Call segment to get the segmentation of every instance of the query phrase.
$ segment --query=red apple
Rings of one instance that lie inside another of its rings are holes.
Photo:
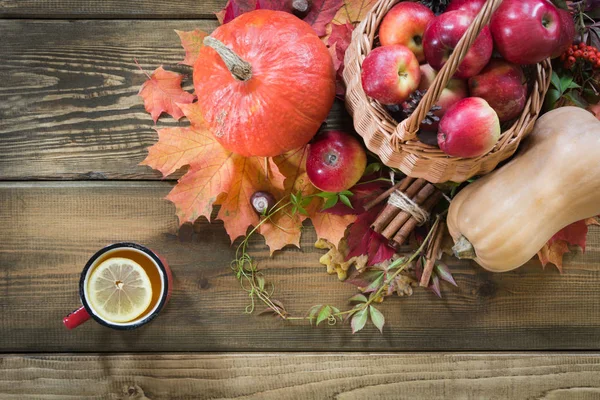
[[[468,11],[474,14],[478,14],[481,9],[487,0],[452,0],[445,10],[446,12],[460,10],[464,11]]]
[[[317,188],[323,191],[332,192],[338,192],[349,189],[357,183],[365,171],[367,159],[365,150],[359,141],[354,137],[342,131],[327,131],[317,136],[314,142],[310,144],[306,164],[306,172],[311,183]]]
[[[401,45],[380,46],[369,53],[363,62],[361,76],[363,89],[367,95],[384,104],[399,104],[406,100],[413,91],[417,89],[420,81],[420,76],[419,63],[415,55],[405,46]]]
[[[440,109],[432,112],[441,119],[449,107],[450,107],[460,100],[468,96],[467,82],[460,79],[452,78],[444,89],[435,105],[440,107]],[[420,66],[421,74],[421,80],[418,90],[424,90],[429,89],[435,78],[438,73],[428,64],[424,64]],[[430,125],[424,124],[421,125],[421,129],[432,130],[437,130],[438,123],[434,123]]]
[[[451,11],[442,14],[435,18],[427,27],[423,38],[424,44],[424,50],[427,61],[434,69],[440,70],[446,62],[454,49],[474,18],[473,14],[467,11]],[[465,79],[475,75],[483,69],[490,59],[493,51],[493,41],[488,27],[486,25],[479,35],[461,63],[454,76]]]
[[[481,156],[489,152],[497,142],[501,132],[499,119],[496,113],[485,100],[477,97],[469,97],[459,101],[448,110],[440,122],[438,133],[438,145],[446,154],[457,157],[470,158]]]
[[[519,116],[524,108],[527,97],[527,85],[525,76],[520,66],[515,64],[509,63],[503,60],[494,59],[487,65],[481,73],[469,79],[469,87],[471,96],[483,98],[496,112],[501,122],[510,120]]]
[[[494,41],[499,52],[506,60],[518,64],[535,64],[551,56],[561,43],[561,18],[555,6],[548,0],[504,0],[492,17],[490,26]]]
[[[553,58],[558,57],[567,50],[571,46],[576,33],[575,25],[573,20],[573,16],[566,10],[558,9],[559,14],[561,23],[561,33],[559,41],[554,51],[551,56]]]
[[[385,16],[379,27],[379,38],[382,46],[400,44],[409,48],[415,55],[420,63],[426,59],[423,52],[422,36],[428,23],[435,18],[434,13],[427,7],[419,3],[413,2],[401,2],[392,8]]]

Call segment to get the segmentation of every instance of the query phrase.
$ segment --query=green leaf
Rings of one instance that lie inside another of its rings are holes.
[[[367,297],[362,294],[357,294],[348,299],[348,300],[350,303],[354,302],[358,302],[363,303],[367,302]]]
[[[322,208],[322,210],[325,210],[330,208],[336,205],[339,199],[337,195],[334,197],[328,198],[325,202]]]
[[[327,319],[328,319],[331,314],[331,308],[330,306],[326,306],[322,308],[317,317],[316,324],[317,326],[323,321]]]
[[[363,290],[367,293],[369,292],[373,292],[379,289],[380,286],[384,279],[384,276],[385,272],[383,271],[378,271],[381,275],[377,278]]]
[[[319,311],[323,306],[321,305],[314,305],[316,306],[312,306],[308,314],[309,320],[312,326],[312,322],[315,317]]]
[[[260,289],[263,290],[264,290],[265,284],[265,278],[262,276],[258,276],[257,275],[256,280]]]
[[[339,195],[352,196],[355,194],[353,193],[352,192],[348,190],[344,190],[344,191],[339,192]]]
[[[366,166],[363,176],[367,176],[372,174],[381,170],[383,166],[382,165],[381,163],[372,163]]]
[[[353,334],[363,329],[366,324],[368,317],[367,310],[366,308],[364,309],[359,311],[355,313],[352,317],[351,324],[352,332]]]
[[[326,199],[332,198],[333,197],[337,197],[337,193],[333,192],[320,192],[315,195],[317,196]]]
[[[296,195],[292,193],[290,193],[291,201],[293,204],[297,204],[298,203],[298,199]]]
[[[573,76],[571,75],[565,75],[560,77],[560,91],[563,95],[573,81]]]
[[[564,10],[568,11],[568,7],[566,1],[564,0],[552,0],[552,1],[556,7]]]
[[[385,319],[383,314],[373,306],[371,306],[373,305],[369,306],[369,311],[371,320],[376,327],[378,328],[381,333],[383,333],[383,327],[385,323]]]
[[[586,108],[588,105],[587,101],[577,92],[575,91],[570,91],[565,94],[565,96],[579,107],[584,108]]]
[[[339,196],[339,200],[345,205],[350,208],[353,209],[351,202],[347,196],[343,194],[340,194]]]
[[[580,88],[582,87],[575,82],[573,80],[568,86],[566,89],[575,89]]]
[[[549,110],[553,109],[556,103],[560,98],[561,96],[560,92],[556,89],[550,88],[552,89],[549,89],[546,95],[544,102],[544,108],[545,110]]]
[[[552,85],[561,93],[562,93],[561,88],[560,79],[556,71],[554,71],[552,72],[551,81]]]
[[[338,308],[331,306],[332,311],[332,315],[335,317],[337,316],[341,321],[342,317],[343,316],[339,315],[341,312]]]

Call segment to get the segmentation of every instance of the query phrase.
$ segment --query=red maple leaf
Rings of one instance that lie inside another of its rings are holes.
[[[175,30],[180,38],[182,46],[186,52],[185,59],[181,63],[189,66],[193,66],[195,62],[198,57],[199,50],[204,46],[203,40],[208,34],[200,29],[196,29],[193,31],[188,31],[190,32]]]
[[[257,5],[257,0],[228,0],[226,6],[219,12],[215,14],[217,18],[221,24],[225,24],[229,22],[238,16],[242,14],[256,9]]]
[[[164,70],[162,66],[154,71],[151,75],[147,75],[149,79],[140,87],[139,95],[143,98],[146,111],[150,113],[155,124],[162,112],[166,112],[176,119],[180,119],[184,115],[178,103],[185,104],[192,103],[196,96],[187,92],[182,89],[181,84],[183,76],[178,73]]]
[[[595,217],[578,221],[565,227],[555,234],[543,247],[538,253],[538,255],[543,268],[549,263],[553,263],[562,274],[563,263],[563,255],[569,252],[568,244],[579,246],[585,252],[587,234],[589,225],[600,225]]]
[[[319,36],[323,36],[327,34],[326,28],[328,24],[330,24],[335,15],[344,3],[344,0],[313,0],[309,13],[304,19],[304,21],[310,24]]]
[[[395,250],[388,245],[388,240],[384,237],[371,229],[371,225],[385,204],[377,206],[370,210],[359,215],[356,221],[350,227],[348,233],[347,240],[349,252],[347,256],[347,260],[355,256],[359,256],[364,254],[368,255],[368,261],[367,265],[371,266],[375,264],[380,263],[389,259],[395,254]]]

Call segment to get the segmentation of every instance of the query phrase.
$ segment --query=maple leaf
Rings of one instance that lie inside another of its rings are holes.
[[[560,273],[564,272],[563,271],[563,265],[562,263],[564,254],[569,252],[568,245],[566,241],[562,240],[556,240],[550,246],[547,242],[544,246],[538,253],[539,258],[543,268],[550,262],[556,266]]]
[[[217,218],[223,221],[226,230],[232,241],[246,233],[247,227],[258,225],[259,219],[250,202],[251,196],[257,191],[263,191],[272,192],[276,189],[283,189],[285,176],[279,170],[277,166],[271,158],[257,157],[243,157],[232,153],[232,176],[226,199],[222,203]]]
[[[166,198],[175,204],[180,224],[187,222],[194,222],[201,214],[210,221],[213,206],[220,194],[230,191],[235,172],[236,156],[222,147],[207,129],[202,130],[191,126],[186,134],[186,142],[178,141],[178,150],[179,154],[175,153],[169,156],[174,158],[187,156],[176,163],[167,160],[159,154],[161,150],[168,151],[171,139],[167,136],[163,144],[160,140],[160,135],[155,151],[150,150],[148,158],[143,163],[156,169],[165,170],[173,170],[189,159],[190,168],[171,191]],[[183,144],[190,146],[186,155]],[[194,158],[188,157],[193,154]]]
[[[181,104],[192,103],[196,96],[181,89],[181,84],[183,76],[178,73],[164,70],[161,65],[151,75],[147,75],[149,79],[140,87],[139,95],[143,98],[146,111],[151,114],[152,118],[155,124],[162,112],[166,112],[176,119],[180,119],[184,115],[181,109],[177,104]]]
[[[257,0],[256,5],[256,9],[265,9],[277,11],[282,11],[292,13],[293,9],[292,8],[292,0]]]
[[[327,31],[326,27],[330,24],[335,15],[339,13],[340,7],[344,4],[344,0],[313,0],[310,11],[304,19],[304,21],[310,24],[313,28],[319,37],[326,35]]]
[[[329,213],[318,211],[310,215],[310,218],[317,234],[317,238],[325,239],[337,246],[342,238],[344,237],[346,228],[356,220],[357,216],[355,215],[336,215]],[[322,198],[321,201],[317,202],[319,209],[322,208]]]
[[[378,0],[344,0],[342,5],[337,12],[333,18],[333,22],[342,25],[347,23],[355,25],[363,20],[367,14],[375,4]]]
[[[568,244],[580,246],[585,253],[587,232],[588,233],[588,225],[600,225],[596,218],[592,217],[587,219],[578,221],[567,226],[555,234],[543,247],[538,253],[539,258],[543,268],[550,262],[556,266],[558,270],[562,273],[562,267],[563,255],[569,251]]]
[[[238,16],[242,14],[256,9],[257,5],[257,0],[228,0],[226,5],[220,12],[214,13],[221,24],[224,24],[229,22]]]
[[[347,258],[363,255],[364,254],[368,255],[368,260],[367,265],[370,266],[389,260],[395,253],[394,249],[388,245],[388,240],[381,235],[375,232],[370,227],[384,206],[384,204],[374,207],[370,210],[359,215],[354,224],[350,226],[347,239],[349,251]]]
[[[184,31],[174,30],[180,38],[182,46],[186,53],[184,60],[179,64],[184,64],[189,66],[193,66],[198,57],[199,51],[203,46],[203,39],[209,34],[199,29],[196,29],[192,31]]]
[[[333,23],[331,26],[331,34],[328,36],[327,41],[330,53],[334,61],[334,67],[336,71],[336,96],[343,98],[345,94],[345,85],[343,80],[344,60],[346,51],[351,41],[354,26],[350,23],[340,24]]]
[[[260,226],[259,231],[265,238],[265,242],[269,246],[271,254],[289,244],[299,247],[300,242],[302,222],[308,217],[298,212],[292,213],[292,206],[289,205],[273,215],[270,220],[264,223]],[[306,158],[308,154],[308,145],[299,149],[293,150],[283,155],[273,158],[278,169],[285,177],[283,189],[277,190],[274,194],[276,198],[281,199],[287,198],[292,193],[300,193],[304,196],[311,195],[317,191],[308,179],[306,172]]]
[[[208,144],[205,139],[205,133],[194,127],[176,127],[172,128],[157,129],[158,137],[158,141],[148,149],[148,156],[139,165],[147,165],[161,172],[164,178],[185,165],[189,165],[197,160],[205,152],[205,148]]]

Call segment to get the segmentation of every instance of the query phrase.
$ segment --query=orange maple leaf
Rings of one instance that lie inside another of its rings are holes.
[[[538,253],[539,258],[543,268],[550,262],[556,266],[561,274],[563,270],[563,258],[564,254],[569,252],[568,244],[580,246],[585,252],[586,241],[586,237],[589,225],[600,225],[595,216],[584,220],[578,221],[565,227],[555,234],[543,247]]]
[[[333,21],[337,24],[342,25],[348,23],[355,25],[363,20],[367,14],[375,4],[378,0],[344,0],[344,4],[342,6],[334,16]]]
[[[189,66],[193,66],[198,57],[199,51],[204,45],[202,40],[209,34],[199,29],[196,29],[192,31],[184,31],[174,30],[180,38],[182,46],[186,53],[184,60],[180,64],[188,65]]]
[[[356,221],[358,215],[338,215],[325,212],[316,212],[311,215],[311,220],[317,234],[317,238],[325,239],[337,247],[340,241],[344,236],[346,228],[351,224]],[[322,209],[322,200],[319,203],[318,209]]]
[[[564,254],[570,252],[566,241],[562,240],[557,240],[550,244],[546,243],[542,249],[537,253],[543,268],[550,262],[556,266],[560,273],[564,272],[563,271],[563,265],[562,263]]]
[[[194,95],[183,90],[181,86],[182,79],[182,75],[178,73],[164,70],[161,66],[154,71],[151,75],[147,75],[149,79],[140,87],[139,95],[143,98],[146,111],[151,114],[152,118],[155,124],[162,112],[166,112],[176,119],[180,119],[184,115],[178,104],[192,103],[196,99]]]
[[[222,203],[217,217],[224,222],[225,228],[233,242],[237,237],[245,235],[248,227],[258,225],[259,219],[250,202],[251,196],[257,191],[263,191],[272,192],[283,189],[285,176],[279,170],[271,158],[255,157],[244,157],[231,153],[232,169],[231,185],[227,192],[227,196]]]

